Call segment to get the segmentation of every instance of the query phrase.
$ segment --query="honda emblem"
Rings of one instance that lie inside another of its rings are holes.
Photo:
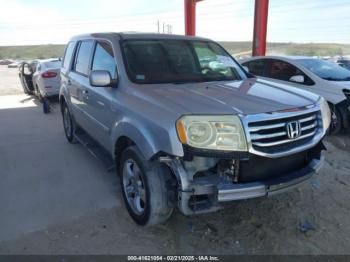
[[[299,121],[291,121],[293,122],[288,122],[286,125],[287,134],[289,139],[295,139],[299,137],[300,137],[301,133],[301,126]]]

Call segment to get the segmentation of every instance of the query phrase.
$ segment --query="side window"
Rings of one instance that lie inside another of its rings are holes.
[[[256,61],[246,62],[248,63],[243,63],[243,66],[247,66],[249,70],[249,72],[255,75],[260,76],[265,76],[265,69],[266,61],[262,60],[254,60]]]
[[[113,50],[111,46],[108,43],[104,42],[97,42],[92,65],[92,70],[106,70],[110,72],[112,78],[114,78],[116,73],[116,64],[114,58]]]
[[[63,68],[68,69],[69,67],[70,62],[72,58],[73,53],[75,45],[75,43],[74,42],[70,42],[70,44],[69,42],[66,48],[65,53],[65,54],[62,65],[63,65]]]
[[[84,75],[88,75],[89,69],[89,63],[90,57],[92,50],[93,46],[93,42],[92,40],[89,40],[85,41],[81,41],[76,56],[74,68],[75,71]]]
[[[283,61],[277,60],[271,60],[271,65],[268,74],[268,76],[272,78],[281,80],[285,81],[289,81],[289,79],[293,76],[303,74],[302,72],[292,65]]]
[[[286,62],[279,60],[271,60],[270,69],[269,67],[268,73],[268,77],[280,80],[287,81],[295,83],[295,82],[290,80],[291,77],[294,76],[300,75],[304,77],[304,81],[299,84],[308,85],[310,86],[315,84],[312,79],[307,76],[306,74],[296,67]]]
[[[39,62],[36,69],[36,71],[40,72],[41,70],[41,64]]]

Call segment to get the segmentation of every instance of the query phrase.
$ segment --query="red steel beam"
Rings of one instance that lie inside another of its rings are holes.
[[[253,44],[253,48],[252,52],[253,56],[264,56],[266,52],[266,44],[267,28],[268,14],[269,0],[255,0],[255,10],[254,25]]]
[[[188,35],[195,36],[196,26],[196,3],[203,0],[184,0],[185,19],[185,34]]]

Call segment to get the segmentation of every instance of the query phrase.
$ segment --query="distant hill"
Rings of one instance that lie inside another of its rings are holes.
[[[64,53],[65,45],[32,45],[28,46],[0,46],[0,59],[10,58],[13,59],[41,59],[55,57],[62,57]]]
[[[310,43],[306,44],[288,43],[267,43],[267,54],[274,55],[294,55],[317,56],[331,56],[346,55],[350,55],[350,44],[327,44],[329,43],[322,44]],[[232,54],[238,54],[243,53],[243,54],[247,53],[251,54],[252,42],[219,42]]]
[[[285,43],[268,43],[267,52],[269,54],[282,55],[280,54],[289,55],[297,55],[320,56],[350,55],[350,44],[317,44],[313,43],[307,44]],[[13,59],[32,59],[36,58],[40,59],[54,57],[63,57],[65,45],[31,45],[29,46],[0,46],[0,59],[10,58]],[[242,55],[250,54],[252,45],[252,42],[220,42],[231,54]]]

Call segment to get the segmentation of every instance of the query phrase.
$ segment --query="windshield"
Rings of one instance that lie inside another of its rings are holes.
[[[197,82],[215,81],[236,80],[246,79],[245,73],[241,70],[239,65],[229,56],[225,50],[215,43],[207,41],[171,40],[123,40],[122,47],[125,59],[125,63],[129,77],[134,82],[147,84],[152,83],[174,83]]]
[[[334,63],[318,59],[302,59],[297,61],[318,76],[326,80],[335,81],[350,81],[350,71],[349,71]]]

